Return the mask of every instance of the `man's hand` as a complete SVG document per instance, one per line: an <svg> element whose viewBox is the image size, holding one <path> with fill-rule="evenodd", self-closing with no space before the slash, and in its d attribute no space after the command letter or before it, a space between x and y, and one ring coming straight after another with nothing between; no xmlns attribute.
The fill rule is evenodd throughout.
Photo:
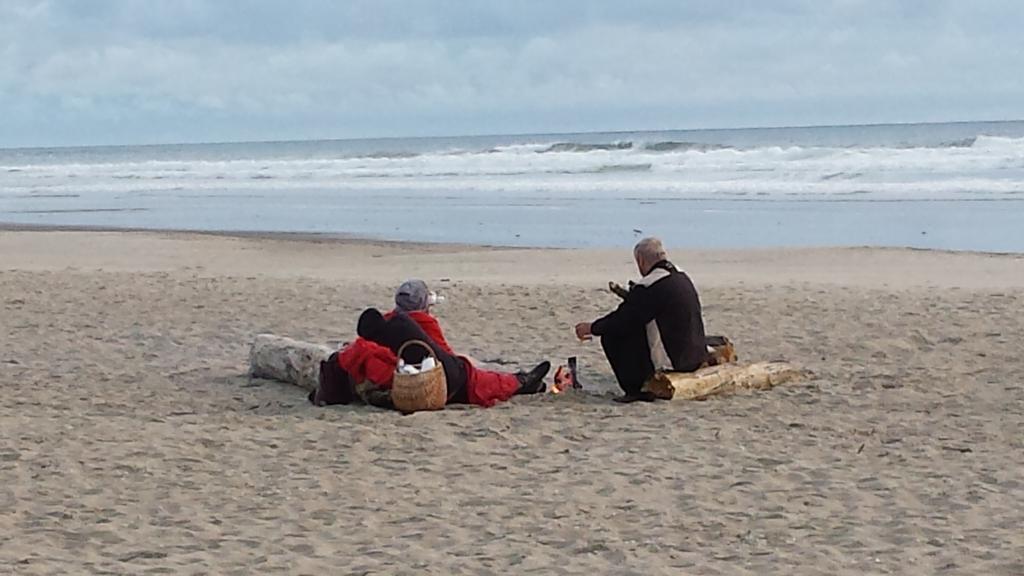
<svg viewBox="0 0 1024 576"><path fill-rule="evenodd" d="M608 286L610 291L618 296L623 300L628 297L628 290L627 290L617 283L613 282L609 282Z"/></svg>
<svg viewBox="0 0 1024 576"><path fill-rule="evenodd" d="M576 325L575 330L576 335L579 340L583 341L592 339L593 336L592 331L592 327L591 323L587 322L583 322Z"/></svg>

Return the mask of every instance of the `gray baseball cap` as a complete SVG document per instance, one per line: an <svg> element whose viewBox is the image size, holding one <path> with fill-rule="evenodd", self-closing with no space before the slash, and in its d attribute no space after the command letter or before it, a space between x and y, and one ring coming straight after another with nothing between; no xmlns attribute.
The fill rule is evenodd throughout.
<svg viewBox="0 0 1024 576"><path fill-rule="evenodd" d="M398 308L408 312L426 310L429 304L429 291L425 282L417 279L410 279L401 284L395 295L395 303Z"/></svg>

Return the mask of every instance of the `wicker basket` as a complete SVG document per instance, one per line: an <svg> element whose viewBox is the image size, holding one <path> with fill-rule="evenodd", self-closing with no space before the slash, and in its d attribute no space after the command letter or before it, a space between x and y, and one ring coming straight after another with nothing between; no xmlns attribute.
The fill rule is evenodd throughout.
<svg viewBox="0 0 1024 576"><path fill-rule="evenodd" d="M394 373L391 395L395 408L404 413L428 410L439 410L444 408L447 400L447 385L444 371L434 352L425 342L418 340L410 340L401 346L397 354L400 359L407 346L418 345L426 349L435 362L436 367L428 371L415 374L403 374L398 372Z"/></svg>

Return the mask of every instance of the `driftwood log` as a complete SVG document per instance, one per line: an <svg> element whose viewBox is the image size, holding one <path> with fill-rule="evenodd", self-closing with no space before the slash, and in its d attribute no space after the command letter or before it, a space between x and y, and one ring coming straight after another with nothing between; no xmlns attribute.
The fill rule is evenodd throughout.
<svg viewBox="0 0 1024 576"><path fill-rule="evenodd" d="M250 350L250 372L253 377L276 380L292 384L307 390L315 390L319 384L320 362L328 357L334 350L328 346L309 343L270 334L259 334L255 338Z"/></svg>
<svg viewBox="0 0 1024 576"><path fill-rule="evenodd" d="M702 400L712 396L727 394L742 390L763 390L802 378L806 373L785 362L762 362L745 365L729 363L703 368L693 373L658 373L644 385L644 389L663 399L690 400ZM331 347L296 340L271 334L260 334L255 337L250 350L250 372L252 377L270 379L292 384L307 390L315 390L319 383L320 362L335 351Z"/></svg>
<svg viewBox="0 0 1024 576"><path fill-rule="evenodd" d="M649 392L662 399L689 400L702 400L712 396L732 393L742 390L763 390L802 378L806 373L786 362L761 362L752 364L726 364L704 368L692 373L660 372L645 383L643 390Z"/></svg>

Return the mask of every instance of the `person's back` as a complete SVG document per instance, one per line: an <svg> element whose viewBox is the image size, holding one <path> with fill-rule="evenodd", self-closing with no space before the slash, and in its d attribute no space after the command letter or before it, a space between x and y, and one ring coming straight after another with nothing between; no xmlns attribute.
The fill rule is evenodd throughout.
<svg viewBox="0 0 1024 576"><path fill-rule="evenodd" d="M651 394L642 392L642 385L658 370L693 371L701 367L708 358L700 301L696 289L687 274L679 270L670 262L660 241L655 238L647 238L638 243L634 250L634 256L642 278L625 293L617 292L625 299L616 310L591 323L584 322L576 325L575 330L578 338L600 337L602 346L620 386L626 394L619 401L654 400Z"/></svg>
<svg viewBox="0 0 1024 576"><path fill-rule="evenodd" d="M698 369L707 359L707 350L700 301L695 287L687 274L677 269L670 262L666 261L657 265L634 289L646 292L642 297L650 299L654 308L654 320L647 324L647 333L653 364L656 369L670 369L689 372Z"/></svg>

